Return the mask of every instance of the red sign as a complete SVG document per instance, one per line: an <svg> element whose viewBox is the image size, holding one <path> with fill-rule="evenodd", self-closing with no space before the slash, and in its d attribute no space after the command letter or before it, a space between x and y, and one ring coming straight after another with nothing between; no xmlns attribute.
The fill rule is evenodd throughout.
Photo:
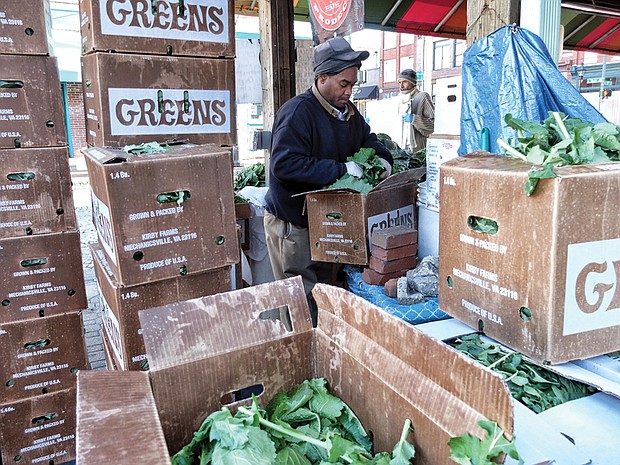
<svg viewBox="0 0 620 465"><path fill-rule="evenodd" d="M343 24L348 15L351 5L350 0L309 0L310 6L314 17L317 23L324 29L330 31L335 31Z"/></svg>

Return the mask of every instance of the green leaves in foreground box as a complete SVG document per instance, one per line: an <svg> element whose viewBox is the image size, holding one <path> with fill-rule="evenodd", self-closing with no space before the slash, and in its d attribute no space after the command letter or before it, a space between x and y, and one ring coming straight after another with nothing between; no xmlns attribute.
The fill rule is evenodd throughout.
<svg viewBox="0 0 620 465"><path fill-rule="evenodd" d="M458 350L463 352L483 365L502 375L507 384L512 396L537 414L547 409L594 393L596 389L583 383L567 379L553 372L525 360L521 353L503 350L499 344L484 342L478 334L470 334L458 338L450 344Z"/></svg>
<svg viewBox="0 0 620 465"><path fill-rule="evenodd" d="M350 408L342 400L328 392L325 379L319 378L305 381L287 393L278 393L263 411L254 398L251 407L240 407L234 417L227 407L210 415L194 435L193 440L172 457L172 465L231 465L235 464L262 465L326 465L331 464L408 465L415 452L413 445L406 440L411 425L409 420L405 423L401 437L391 453L384 452L373 456L371 439L359 420Z"/></svg>
<svg viewBox="0 0 620 465"><path fill-rule="evenodd" d="M608 122L593 124L577 118L569 118L561 112L549 112L549 117L541 124L521 120L508 113L505 117L506 124L517 131L518 138L505 141L498 139L497 144L503 148L508 156L521 159L536 166L530 170L525 187L526 195L531 196L534 192L539 180L557 177L552 168L557 166L570 165L579 165L593 163L616 161L620 161L620 127Z"/></svg>
<svg viewBox="0 0 620 465"><path fill-rule="evenodd" d="M494 422L482 420L478 422L479 426L487 432L485 439L482 440L465 432L461 437L450 439L449 444L451 451L451 459L455 462L461 465L495 465L494 459L503 453L517 460L519 464L523 463L515 447L514 441L508 441L504 436L503 430Z"/></svg>

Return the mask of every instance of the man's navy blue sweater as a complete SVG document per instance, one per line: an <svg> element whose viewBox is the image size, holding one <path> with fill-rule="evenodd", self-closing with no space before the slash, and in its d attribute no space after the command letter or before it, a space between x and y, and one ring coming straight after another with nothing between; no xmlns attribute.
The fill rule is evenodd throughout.
<svg viewBox="0 0 620 465"><path fill-rule="evenodd" d="M277 112L272 130L272 139L269 172L269 188L266 198L266 209L276 217L302 227L308 227L307 217L303 213L304 196L292 197L292 195L322 188L332 183L346 173L345 160L364 147L374 148L377 154L391 163L393 162L390 153L378 139L354 105L349 105L350 117L344 122L331 115L310 90L287 101Z"/></svg>

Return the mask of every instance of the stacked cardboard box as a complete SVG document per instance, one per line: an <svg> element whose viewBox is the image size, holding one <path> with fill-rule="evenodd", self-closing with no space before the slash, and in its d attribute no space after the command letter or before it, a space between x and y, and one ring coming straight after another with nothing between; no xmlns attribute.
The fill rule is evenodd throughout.
<svg viewBox="0 0 620 465"><path fill-rule="evenodd" d="M110 367L125 370L148 370L138 316L139 310L233 289L240 256L232 187L232 147L235 143L234 9L232 0L173 2L167 0L150 3L128 1L120 8L111 8L103 0L81 0L82 70L88 148L84 150L92 190L93 218L98 235L98 244L92 247L101 300L104 340ZM127 146L153 143L167 148L163 153L123 150Z"/></svg>
<svg viewBox="0 0 620 465"><path fill-rule="evenodd" d="M75 457L75 427L76 372L87 367L81 312L87 305L82 266L80 241L72 195L66 130L58 68L55 59L49 55L49 3L44 0L30 2L26 9L23 2L9 0L0 6L0 159L0 309L0 376L2 380L0 396L0 463L62 463Z"/></svg>
<svg viewBox="0 0 620 465"><path fill-rule="evenodd" d="M362 278L366 283L376 285L385 285L389 280L405 276L408 270L415 268L417 263L417 231L411 227L403 226L395 226L387 228L375 230L372 234L371 239L372 246L369 267L365 268L362 274Z"/></svg>

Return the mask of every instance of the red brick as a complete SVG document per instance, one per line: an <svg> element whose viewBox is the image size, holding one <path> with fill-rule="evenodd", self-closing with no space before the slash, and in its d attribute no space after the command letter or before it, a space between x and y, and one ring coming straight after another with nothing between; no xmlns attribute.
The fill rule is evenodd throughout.
<svg viewBox="0 0 620 465"><path fill-rule="evenodd" d="M398 282L399 278L394 278L387 281L384 286L384 291L386 295L392 298L397 298L397 290Z"/></svg>
<svg viewBox="0 0 620 465"><path fill-rule="evenodd" d="M371 242L373 246L376 245L385 249L395 248L417 243L417 230L404 226L396 226L392 227L374 230L371 237Z"/></svg>
<svg viewBox="0 0 620 465"><path fill-rule="evenodd" d="M417 256L417 244L411 244L405 246L387 249L385 249L379 246L375 245L372 248L371 255L381 260L386 261L394 260L408 257L413 256Z"/></svg>
<svg viewBox="0 0 620 465"><path fill-rule="evenodd" d="M385 274L400 271L407 271L416 267L417 262L417 258L414 256L407 257L400 259L388 261L384 261L377 258L378 257L371 256L369 264L369 267L379 273Z"/></svg>
<svg viewBox="0 0 620 465"><path fill-rule="evenodd" d="M362 278L366 283L374 285L383 285L389 280L395 278L401 277L406 275L406 271L402 271L393 273L381 274L370 268L365 268L362 274Z"/></svg>

